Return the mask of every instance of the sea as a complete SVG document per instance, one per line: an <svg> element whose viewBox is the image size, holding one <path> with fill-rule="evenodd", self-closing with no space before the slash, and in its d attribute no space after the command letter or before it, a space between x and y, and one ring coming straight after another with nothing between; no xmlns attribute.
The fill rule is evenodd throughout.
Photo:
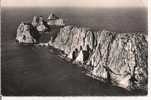
<svg viewBox="0 0 151 100"><path fill-rule="evenodd" d="M58 16L64 19L66 25L73 25L83 27L88 27L97 30L101 30L105 29L111 31L124 33L125 32L142 32L147 35L148 31L147 8L75 8L69 7L57 8L53 8L49 7L45 8L38 7L34 8L11 8L2 8L1 11L1 81L2 95L7 96L123 96L142 95L146 95L146 92L140 91L141 90L135 91L128 91L122 88L110 85L91 78L83 74L82 71L83 69L73 64L67 62L62 59L45 47L41 48L30 46L21 46L15 43L16 32L18 25L22 22L31 22L34 15L35 16L43 16L46 20L50 13L53 13Z"/></svg>

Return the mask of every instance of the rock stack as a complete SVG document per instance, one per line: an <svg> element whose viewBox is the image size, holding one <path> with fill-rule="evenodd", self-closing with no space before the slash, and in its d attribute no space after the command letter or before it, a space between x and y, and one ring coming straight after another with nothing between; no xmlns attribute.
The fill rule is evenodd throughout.
<svg viewBox="0 0 151 100"><path fill-rule="evenodd" d="M31 35L35 33L32 33L31 28L32 27L31 24L25 23L22 22L19 26L17 30L16 40L20 43L31 43L29 44L34 43L36 43L36 39Z"/></svg>
<svg viewBox="0 0 151 100"><path fill-rule="evenodd" d="M37 31L42 32L46 31L48 28L45 21L44 21L43 17L39 16L41 17L34 16L33 19L32 23L33 27L36 27L37 29Z"/></svg>
<svg viewBox="0 0 151 100"><path fill-rule="evenodd" d="M63 19L61 19L55 15L53 14L49 14L51 15L47 18L49 19L45 21L42 16L34 16L32 22L30 23L26 23L22 22L18 27L17 31L16 40L20 43L37 43L41 42L38 40L42 40L45 41L42 39L40 39L40 37L51 36L48 34L44 34L46 33L50 33L50 29L52 28L59 27L65 25L63 22ZM54 24L53 22L54 20Z"/></svg>

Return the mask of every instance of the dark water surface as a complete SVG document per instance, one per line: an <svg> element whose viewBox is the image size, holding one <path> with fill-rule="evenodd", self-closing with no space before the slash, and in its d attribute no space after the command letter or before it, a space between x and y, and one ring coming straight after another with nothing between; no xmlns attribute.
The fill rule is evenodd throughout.
<svg viewBox="0 0 151 100"><path fill-rule="evenodd" d="M2 87L4 95L54 95L52 96L61 95L130 95L130 93L126 90L108 85L105 84L86 76L82 73L81 74L81 69L75 65L70 64L64 61L60 58L47 50L49 49L44 48L40 48L29 46L17 46L15 42L12 41L12 43L7 45L10 47L6 50L10 52L2 51L3 58L2 59ZM4 56L5 53L5 58Z"/></svg>
<svg viewBox="0 0 151 100"><path fill-rule="evenodd" d="M2 39L1 43L2 51L1 61L2 60L1 66L2 64L2 91L3 95L9 95L14 96L20 95L25 95L32 96L30 95L53 96L76 96L81 95L85 96L89 95L91 96L95 95L100 96L109 95L133 95L144 94L139 91L138 93L133 92L129 92L121 88L116 87L108 85L93 79L84 75L81 71L82 69L74 65L67 63L57 56L49 51L47 48L38 48L31 46L20 46L15 43L15 38L17 26L19 25L21 21L31 21L34 15L41 15L47 18L49 12L53 12L65 19L68 24L72 24L84 26L102 30L103 28L110 30L120 32L143 32L147 33L147 11L144 9L121 9L123 10L115 9L82 9L78 8L74 9L63 8L25 8L27 9L19 8L12 8L6 9L2 8Z"/></svg>

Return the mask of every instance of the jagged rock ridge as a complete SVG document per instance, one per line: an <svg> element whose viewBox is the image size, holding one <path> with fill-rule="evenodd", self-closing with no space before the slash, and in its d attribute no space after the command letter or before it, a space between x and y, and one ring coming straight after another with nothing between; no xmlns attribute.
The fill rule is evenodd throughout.
<svg viewBox="0 0 151 100"><path fill-rule="evenodd" d="M147 48L147 41L144 34L142 33L120 33L112 32L104 30L102 31L94 32L87 28L81 28L70 26L66 26L60 30L60 32L53 43L51 40L48 44L54 47L63 51L69 59L75 63L79 63L82 64L87 65L86 67L89 71L89 75L93 77L97 77L97 79L107 81L114 85L122 87L128 89L147 89L147 55L148 55Z"/></svg>

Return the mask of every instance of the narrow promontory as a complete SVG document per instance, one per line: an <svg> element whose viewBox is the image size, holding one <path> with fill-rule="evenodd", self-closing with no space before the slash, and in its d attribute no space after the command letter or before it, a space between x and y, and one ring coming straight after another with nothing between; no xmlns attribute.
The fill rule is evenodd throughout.
<svg viewBox="0 0 151 100"><path fill-rule="evenodd" d="M66 59L67 59L73 63L79 64L80 66L84 67L86 71L86 75L101 81L107 82L113 85L117 86L122 87L129 90L134 90L139 89L147 91L148 77L148 49L147 34L138 32L132 33L133 32L128 33L124 33L112 32L104 29L100 31L96 31L89 29L91 28L79 27L65 24L62 19L51 13L47 20L45 20L41 17L35 16L31 23L24 23L22 22L19 26L17 30L17 34L16 39L19 43L28 43L38 45L50 46L63 52L62 53L61 56Z"/></svg>

